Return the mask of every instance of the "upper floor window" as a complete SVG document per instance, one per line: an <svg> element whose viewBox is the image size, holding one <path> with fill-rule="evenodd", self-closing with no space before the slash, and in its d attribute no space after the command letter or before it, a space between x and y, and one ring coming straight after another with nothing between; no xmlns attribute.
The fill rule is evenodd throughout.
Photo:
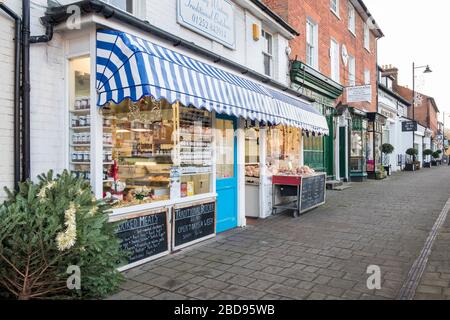
<svg viewBox="0 0 450 320"><path fill-rule="evenodd" d="M331 39L330 48L330 54L331 74L331 79L339 83L340 81L340 60L339 56L340 56L339 52L340 52L339 44L333 39Z"/></svg>
<svg viewBox="0 0 450 320"><path fill-rule="evenodd" d="M263 47L264 70L264 74L268 76L272 76L272 68L273 48L273 38L271 34L264 30L262 30L262 37L264 42Z"/></svg>
<svg viewBox="0 0 450 320"><path fill-rule="evenodd" d="M330 0L330 7L331 11L337 15L338 17L339 15L339 0Z"/></svg>
<svg viewBox="0 0 450 320"><path fill-rule="evenodd" d="M349 86L355 86L356 84L356 64L355 59L354 57L350 55L349 58L348 62L349 72L348 70L349 78Z"/></svg>
<svg viewBox="0 0 450 320"><path fill-rule="evenodd" d="M369 69L365 69L364 74L364 82L366 85L371 84L371 73Z"/></svg>
<svg viewBox="0 0 450 320"><path fill-rule="evenodd" d="M364 26L364 48L365 48L370 51L370 32L369 27L367 23L365 23Z"/></svg>
<svg viewBox="0 0 450 320"><path fill-rule="evenodd" d="M355 9L349 0L348 5L348 28L355 36L356 34L356 30L355 13Z"/></svg>
<svg viewBox="0 0 450 320"><path fill-rule="evenodd" d="M308 18L306 24L306 64L316 69L318 68L318 25Z"/></svg>
<svg viewBox="0 0 450 320"><path fill-rule="evenodd" d="M133 0L102 0L105 2L122 10L127 12L132 13L133 11Z"/></svg>

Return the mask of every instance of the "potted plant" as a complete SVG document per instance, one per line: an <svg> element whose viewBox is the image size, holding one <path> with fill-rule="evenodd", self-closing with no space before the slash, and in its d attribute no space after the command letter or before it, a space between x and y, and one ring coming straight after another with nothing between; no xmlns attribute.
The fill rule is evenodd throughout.
<svg viewBox="0 0 450 320"><path fill-rule="evenodd" d="M432 153L433 160L432 161L432 166L437 166L438 164L438 160L436 160L440 158L440 153L437 151L436 151Z"/></svg>
<svg viewBox="0 0 450 320"><path fill-rule="evenodd" d="M381 165L380 164L379 170L380 171L376 172L376 179L378 180L382 180L386 178L387 176L387 172L385 170L385 166Z"/></svg>
<svg viewBox="0 0 450 320"><path fill-rule="evenodd" d="M423 154L425 158L424 161L424 168L431 168L431 161L429 161L430 157L431 155L432 157L433 151L431 149L428 149L424 150Z"/></svg>
<svg viewBox="0 0 450 320"><path fill-rule="evenodd" d="M393 153L394 152L394 148L391 144L387 143L386 143L382 145L382 149L381 150L384 155L384 162L383 160L384 165L382 166L387 173L387 175L390 175L390 166L387 162L387 156Z"/></svg>
<svg viewBox="0 0 450 320"><path fill-rule="evenodd" d="M405 166L405 171L414 171L417 169L421 169L420 168L420 164L419 162L419 167L417 168L417 162L415 159L415 158L418 154L418 150L414 148L411 148L406 150L406 154L410 157L409 158Z"/></svg>

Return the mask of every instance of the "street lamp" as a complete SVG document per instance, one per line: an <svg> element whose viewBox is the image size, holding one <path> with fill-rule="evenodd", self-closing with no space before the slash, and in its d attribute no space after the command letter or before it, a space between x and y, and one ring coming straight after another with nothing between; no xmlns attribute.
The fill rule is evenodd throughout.
<svg viewBox="0 0 450 320"><path fill-rule="evenodd" d="M415 66L415 64L413 61L413 91L412 116L414 124L415 127L415 101L416 97L415 88L415 70L420 69L425 69L423 73L425 74L432 73L432 71L429 65L419 66ZM413 149L415 149L415 132L413 129ZM417 161L416 160L416 155L414 155L413 158L413 162Z"/></svg>

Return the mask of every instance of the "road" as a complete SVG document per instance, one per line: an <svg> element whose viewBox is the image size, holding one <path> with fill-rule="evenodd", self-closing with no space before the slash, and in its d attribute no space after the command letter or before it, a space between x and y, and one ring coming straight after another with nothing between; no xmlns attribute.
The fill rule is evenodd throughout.
<svg viewBox="0 0 450 320"><path fill-rule="evenodd" d="M326 205L296 219L286 215L278 215L265 220L259 220L247 227L228 232L179 253L171 255L125 272L127 280L120 291L109 299L315 299L450 299L450 221L443 209L450 196L450 167L444 166L438 168L426 169L413 173L407 172L398 173L386 180L353 183L350 190L328 192ZM369 265L380 269L380 278L380 289L369 289L367 285Z"/></svg>

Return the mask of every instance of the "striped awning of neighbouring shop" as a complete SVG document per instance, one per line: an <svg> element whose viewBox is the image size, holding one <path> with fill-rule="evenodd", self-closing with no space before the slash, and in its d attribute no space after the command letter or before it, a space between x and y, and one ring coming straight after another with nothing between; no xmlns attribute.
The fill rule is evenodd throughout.
<svg viewBox="0 0 450 320"><path fill-rule="evenodd" d="M119 103L128 98L136 102L146 96L151 96L158 100L163 98L172 103L177 101L186 106L192 105L197 108L272 124L279 124L296 127L322 134L328 134L328 127L325 117L309 103L266 86L223 70L130 34L112 30L97 31L97 67L96 74L98 99L97 103L100 108L110 102Z"/></svg>

